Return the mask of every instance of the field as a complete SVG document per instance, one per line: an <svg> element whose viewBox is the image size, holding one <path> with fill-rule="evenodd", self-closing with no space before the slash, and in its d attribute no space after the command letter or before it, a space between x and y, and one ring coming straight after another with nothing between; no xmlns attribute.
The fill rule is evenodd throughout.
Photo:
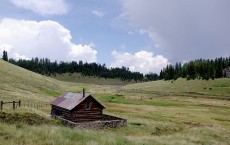
<svg viewBox="0 0 230 145"><path fill-rule="evenodd" d="M134 80L130 81L122 81L119 79L114 79L106 78L108 79L102 78L101 78L90 76L83 76L79 73L65 73L61 74L57 74L53 75L51 73L50 77L61 81L69 82L80 83L90 84L107 85L124 85L134 83Z"/></svg>
<svg viewBox="0 0 230 145"><path fill-rule="evenodd" d="M51 100L65 91L81 92L84 87L88 93L90 93L106 107L104 113L128 119L128 126L123 128L96 130L84 130L72 129L64 126L59 122L49 117L50 107L37 108L32 106L22 105L22 107L13 110L11 105L6 105L0 113L0 144L5 145L15 144L28 145L32 144L37 145L51 145L49 144L62 145L82 144L91 145L113 145L120 144L143 145L162 144L176 145L180 144L189 145L206 145L204 144L228 145L230 141L230 79L219 79L206 81L198 80L188 81L184 79L179 79L175 81L160 81L125 85L121 84L107 82L105 86L97 83L86 83L66 82L39 75L0 60L0 99L5 101L22 100L22 102L28 102L44 104L49 104Z"/></svg>

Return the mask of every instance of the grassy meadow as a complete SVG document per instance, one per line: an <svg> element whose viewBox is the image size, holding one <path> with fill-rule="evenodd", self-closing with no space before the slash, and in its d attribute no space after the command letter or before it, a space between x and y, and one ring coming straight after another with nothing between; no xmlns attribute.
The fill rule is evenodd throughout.
<svg viewBox="0 0 230 145"><path fill-rule="evenodd" d="M135 82L134 80L130 81L122 81L119 79L113 79L109 78L105 79L106 78L101 78L90 76L82 76L81 73L64 73L62 74L54 74L56 75L51 74L50 77L61 81L69 82L80 83L90 84L107 85L123 85L130 84Z"/></svg>
<svg viewBox="0 0 230 145"><path fill-rule="evenodd" d="M184 79L179 79L175 81L159 81L143 83L125 84L114 83L114 80L107 80L107 83L103 84L93 83L99 80L93 80L89 83L85 83L72 81L67 82L54 79L34 73L0 60L0 100L7 101L22 100L22 106L22 107L13 110L11 105L4 105L3 109L0 113L0 144L6 145L53 145L71 145L75 144L84 145L121 145L125 144L136 145L181 145L208 145L212 144L217 145L229 145L230 141L230 79L218 79L206 81L200 80L194 80L188 81ZM90 93L106 107L104 113L128 119L128 126L122 128L95 130L87 130L73 129L64 126L59 122L50 118L50 107L38 108L23 104L25 102L48 104L57 96L59 96L62 92L67 91L81 92L84 87L88 93Z"/></svg>

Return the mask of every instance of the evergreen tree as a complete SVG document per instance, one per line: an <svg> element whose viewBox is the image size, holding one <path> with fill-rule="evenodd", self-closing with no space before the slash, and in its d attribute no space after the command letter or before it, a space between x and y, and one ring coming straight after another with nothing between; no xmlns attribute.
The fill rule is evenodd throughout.
<svg viewBox="0 0 230 145"><path fill-rule="evenodd" d="M3 52L3 56L2 59L6 61L8 61L8 58L7 51L4 50Z"/></svg>
<svg viewBox="0 0 230 145"><path fill-rule="evenodd" d="M162 71L161 69L159 78L160 80L164 79L163 69Z"/></svg>
<svg viewBox="0 0 230 145"><path fill-rule="evenodd" d="M225 68L222 67L222 58L219 58L215 60L216 64L216 68L215 77L217 78L221 78L223 75L223 71L221 71Z"/></svg>

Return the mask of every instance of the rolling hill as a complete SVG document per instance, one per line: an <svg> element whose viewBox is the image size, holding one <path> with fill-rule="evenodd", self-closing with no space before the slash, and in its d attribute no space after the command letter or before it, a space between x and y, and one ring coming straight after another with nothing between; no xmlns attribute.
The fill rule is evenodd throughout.
<svg viewBox="0 0 230 145"><path fill-rule="evenodd" d="M135 94L140 94L144 92L146 94L150 94L153 96L165 96L163 95L180 96L201 97L210 98L221 99L230 100L230 80L229 78L225 78L206 81L207 80L192 80L186 81L188 80L180 78L175 81L165 81L161 80L157 81L135 84L127 85L123 87L123 91L128 92L137 93Z"/></svg>
<svg viewBox="0 0 230 145"><path fill-rule="evenodd" d="M189 145L202 144L219 144L228 145L230 141L230 100L230 79L219 79L206 81L198 80L194 80L188 81L184 79L179 79L175 81L158 81L125 85L102 85L87 83L80 83L60 81L55 79L40 75L13 65L7 62L0 60L0 100L16 100L29 101L35 103L47 104L62 92L67 90L77 92L81 91L83 87L106 107L104 113L117 116L128 119L128 126L123 128L96 130L85 130L73 129L64 126L58 122L49 118L50 106L43 108L37 108L33 106L21 105L23 106L14 110L10 107L4 108L0 113L0 144L19 144L28 145L32 144L36 145L55 144L59 145L66 144L106 145L129 144L135 145L144 144L150 145L155 144L166 144L173 145L184 144Z"/></svg>
<svg viewBox="0 0 230 145"><path fill-rule="evenodd" d="M134 80L130 81L123 81L117 78L118 79L113 79L109 78L105 79L106 78L101 78L90 76L84 76L80 74L82 73L64 73L62 74L58 74L52 75L51 73L50 77L61 81L71 82L78 83L94 84L99 85L125 85L135 83L135 81Z"/></svg>
<svg viewBox="0 0 230 145"><path fill-rule="evenodd" d="M46 101L50 101L50 96L54 95L55 96L59 95L63 90L63 88L60 84L60 82L54 79L37 74L27 70L11 64L7 62L0 60L0 81L1 79L0 88L0 99L8 100L17 99L24 99L35 100Z"/></svg>

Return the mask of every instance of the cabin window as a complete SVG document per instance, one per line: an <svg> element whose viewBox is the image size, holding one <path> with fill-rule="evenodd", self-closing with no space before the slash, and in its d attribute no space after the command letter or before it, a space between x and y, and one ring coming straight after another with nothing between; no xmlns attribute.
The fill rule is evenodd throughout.
<svg viewBox="0 0 230 145"><path fill-rule="evenodd" d="M54 110L54 114L58 116L62 116L62 111L58 110Z"/></svg>
<svg viewBox="0 0 230 145"><path fill-rule="evenodd" d="M91 108L91 103L92 102L88 101L86 103L86 110L90 110Z"/></svg>

